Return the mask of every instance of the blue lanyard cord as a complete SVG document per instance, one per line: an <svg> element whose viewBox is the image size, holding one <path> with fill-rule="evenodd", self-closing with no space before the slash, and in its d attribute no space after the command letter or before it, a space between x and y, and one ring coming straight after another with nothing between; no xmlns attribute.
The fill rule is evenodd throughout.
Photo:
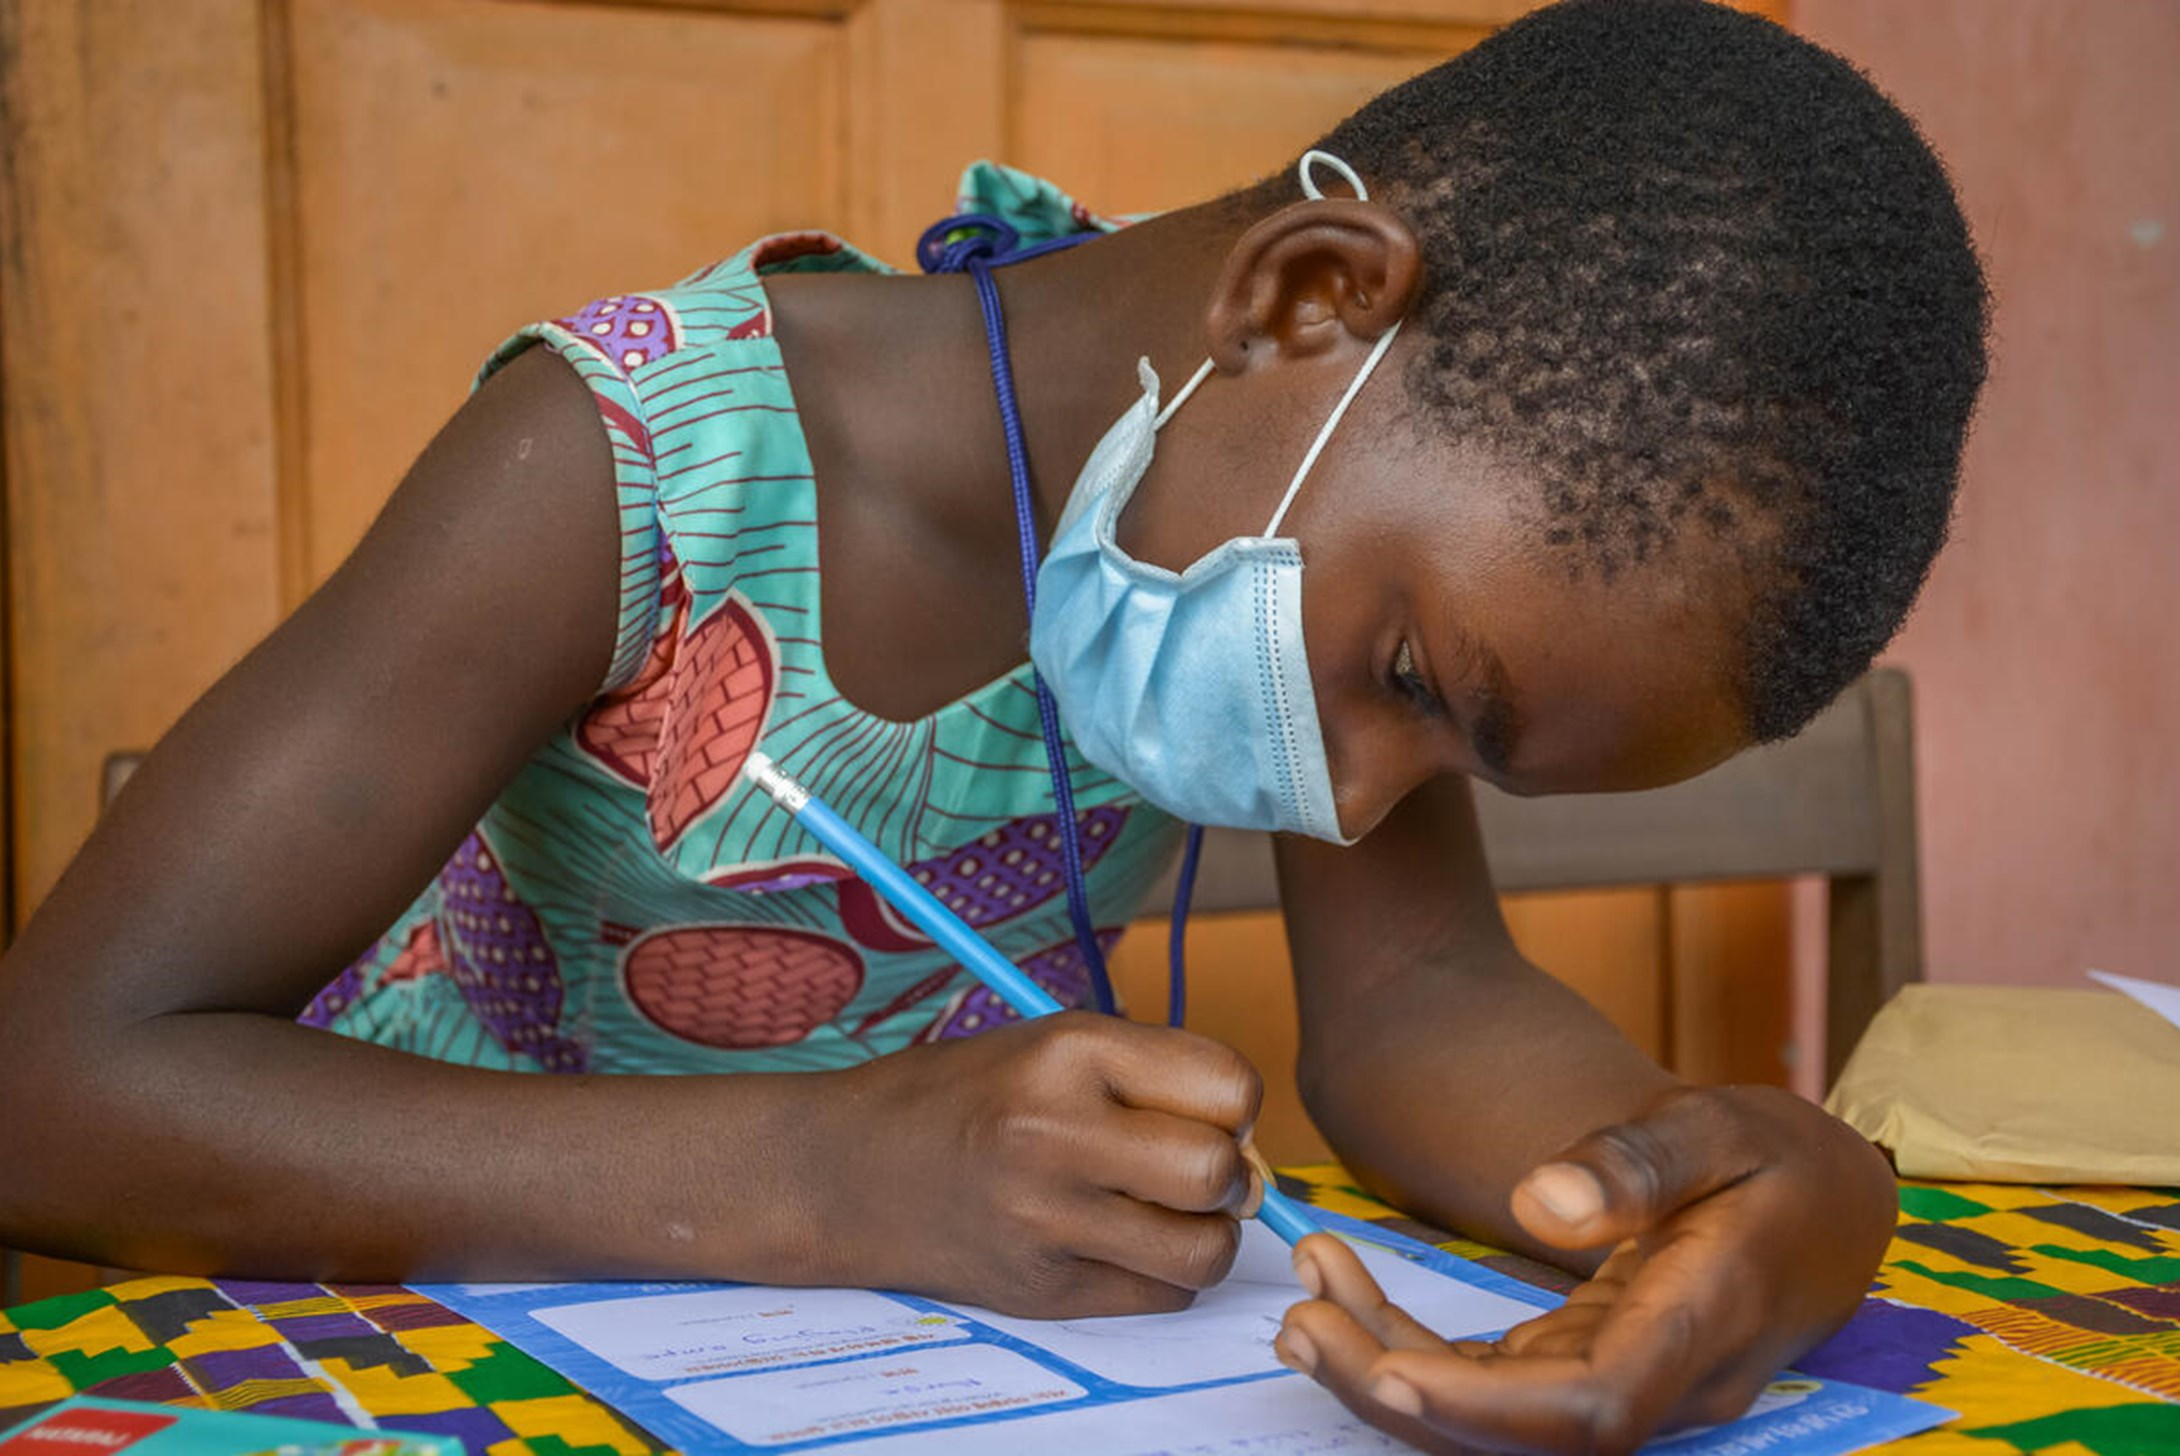
<svg viewBox="0 0 2180 1456"><path fill-rule="evenodd" d="M1186 974L1186 931L1203 838L1203 825L1191 824L1188 829L1171 915L1169 941L1169 996L1168 1025L1177 1028L1185 1026L1187 993Z"/></svg>
<svg viewBox="0 0 2180 1456"><path fill-rule="evenodd" d="M925 229L915 248L919 265L926 274L966 272L973 260L990 264L1011 265L1089 242L1105 235L1096 231L1084 231L1055 237L1036 244L1022 246L1018 230L1004 220L991 214L969 213L947 217Z"/></svg>
<svg viewBox="0 0 2180 1456"><path fill-rule="evenodd" d="M965 260L982 312L990 355L992 376L1003 428L1016 510L1025 599L1030 615L1034 617L1035 581L1039 557L1026 454L1000 300L985 256L972 256ZM1109 976L1090 915L1073 794L1058 727L1056 704L1033 666L1032 675L1055 800L1069 909L1076 941L1085 963L1099 1012L1114 1015L1116 1007Z"/></svg>
<svg viewBox="0 0 2180 1456"><path fill-rule="evenodd" d="M1073 234L1023 248L1017 231L1001 219L979 214L965 214L943 220L925 231L916 248L919 262L926 273L967 272L975 288L985 327L995 393L1005 440L1016 514L1026 610L1034 618L1036 579L1040 556L1022 425L1014 385L1002 305L990 270L994 264L1011 264L1095 239L1095 231ZM1077 818L1055 701L1033 666L1032 679L1054 796L1070 919L1100 1013L1114 1014L1117 1009L1108 971L1091 916ZM1183 1026L1186 1007L1185 937L1187 916L1201 847L1202 827L1190 826L1175 900L1170 941L1169 1025Z"/></svg>

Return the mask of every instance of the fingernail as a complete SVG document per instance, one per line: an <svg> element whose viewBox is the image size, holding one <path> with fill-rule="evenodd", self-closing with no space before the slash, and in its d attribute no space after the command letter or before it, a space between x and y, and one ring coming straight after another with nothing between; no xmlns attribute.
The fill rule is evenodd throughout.
<svg viewBox="0 0 2180 1456"><path fill-rule="evenodd" d="M1323 1298L1323 1278L1312 1257L1298 1248L1291 1257L1298 1281L1313 1298Z"/></svg>
<svg viewBox="0 0 2180 1456"><path fill-rule="evenodd" d="M1384 1406L1408 1417L1419 1417L1422 1412L1422 1401L1419 1393L1412 1385L1396 1376L1380 1376L1370 1387L1371 1397Z"/></svg>
<svg viewBox="0 0 2180 1456"><path fill-rule="evenodd" d="M1308 1338L1298 1331L1283 1330L1274 1342L1275 1355L1288 1367L1306 1375L1312 1373L1317 1362L1317 1354Z"/></svg>
<svg viewBox="0 0 2180 1456"><path fill-rule="evenodd" d="M1251 1171L1249 1192L1238 1215L1243 1218L1253 1217L1261 1208L1267 1189L1275 1186L1275 1177L1268 1162L1252 1143L1245 1139L1241 1145L1241 1151Z"/></svg>
<svg viewBox="0 0 2180 1456"><path fill-rule="evenodd" d="M1541 1166L1525 1180L1524 1186L1530 1195L1556 1217L1571 1226L1579 1226L1602 1214L1604 1210L1604 1191L1597 1179L1587 1170L1573 1164L1555 1163Z"/></svg>

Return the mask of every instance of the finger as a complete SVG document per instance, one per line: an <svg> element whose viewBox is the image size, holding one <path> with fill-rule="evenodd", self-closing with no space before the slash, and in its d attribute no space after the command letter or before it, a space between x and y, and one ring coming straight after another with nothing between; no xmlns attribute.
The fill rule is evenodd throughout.
<svg viewBox="0 0 2180 1456"><path fill-rule="evenodd" d="M1078 1258L1059 1261L1040 1277L1022 1280L988 1305L998 1312L1024 1318L1047 1319L1087 1318L1174 1312L1188 1307L1196 1292L1135 1271L1092 1259Z"/></svg>
<svg viewBox="0 0 2180 1456"><path fill-rule="evenodd" d="M1161 1111L1119 1109L1097 1138L1081 1149L1079 1171L1089 1183L1149 1204L1191 1213L1225 1212L1240 1216L1253 1194L1254 1171L1234 1136L1209 1123Z"/></svg>
<svg viewBox="0 0 2180 1456"><path fill-rule="evenodd" d="M1353 1249L1331 1234L1311 1234L1296 1245L1293 1258L1299 1283L1314 1297L1329 1301L1340 1308L1385 1348L1445 1351L1446 1342L1388 1299Z"/></svg>
<svg viewBox="0 0 2180 1456"><path fill-rule="evenodd" d="M1065 1243L1081 1258L1113 1266L1186 1291L1201 1291L1224 1281L1240 1248L1240 1223L1224 1213L1186 1213L1114 1194L1091 1201L1079 1228Z"/></svg>
<svg viewBox="0 0 2180 1456"><path fill-rule="evenodd" d="M1369 1401L1392 1413L1416 1420L1443 1440L1498 1450L1539 1451L1579 1450L1613 1456L1632 1451L1658 1423L1671 1403L1600 1376L1585 1359L1575 1356L1504 1357L1484 1360L1450 1359L1412 1351L1391 1351L1374 1362L1361 1383Z"/></svg>
<svg viewBox="0 0 2180 1456"><path fill-rule="evenodd" d="M1305 1372L1320 1380L1345 1375L1351 1384L1359 1380L1377 1359L1387 1353L1385 1345L1347 1311L1329 1300L1311 1299L1292 1306L1285 1315L1275 1345L1283 1343L1309 1367Z"/></svg>
<svg viewBox="0 0 2180 1456"><path fill-rule="evenodd" d="M1627 1285L1642 1267L1642 1255L1638 1242L1630 1240L1620 1245L1595 1272L1566 1295L1565 1302L1569 1305L1613 1305L1624 1297Z"/></svg>
<svg viewBox="0 0 2180 1456"><path fill-rule="evenodd" d="M1099 1068L1109 1095L1131 1108L1163 1112L1205 1122L1237 1136L1253 1127L1262 1099L1263 1080L1248 1059L1228 1045L1182 1030L1125 1023L1111 1024L1111 1032L1099 1052Z"/></svg>
<svg viewBox="0 0 2180 1456"><path fill-rule="evenodd" d="M1632 1242L1622 1245L1593 1276L1570 1291L1562 1304L1509 1329L1493 1346L1500 1353L1511 1355L1539 1354L1578 1354L1587 1352L1604 1322L1626 1295L1626 1283L1640 1266L1640 1253Z"/></svg>
<svg viewBox="0 0 2180 1456"><path fill-rule="evenodd" d="M1501 1358L1450 1371L1442 1362L1414 1362L1409 1351L1390 1351L1373 1376L1373 1393L1399 1410L1413 1409L1431 1426L1469 1443L1529 1449L1629 1450L1689 1404L1692 1393L1742 1366L1739 1353L1754 1341L1750 1300L1735 1293L1748 1282L1714 1251L1685 1241L1647 1260L1627 1245L1607 1263L1614 1279L1590 1281L1599 1286L1620 1281L1613 1299L1584 1298L1510 1333L1500 1344Z"/></svg>
<svg viewBox="0 0 2180 1456"><path fill-rule="evenodd" d="M1610 1306L1596 1303L1570 1303L1509 1329L1495 1345L1499 1353L1512 1356L1545 1355L1580 1355L1591 1349L1599 1330L1610 1311Z"/></svg>
<svg viewBox="0 0 2180 1456"><path fill-rule="evenodd" d="M1677 1210L1739 1181L1763 1165L1764 1154L1728 1101L1693 1089L1670 1094L1641 1116L1592 1133L1526 1176L1512 1193L1512 1211L1525 1230L1547 1245L1570 1250L1593 1248L1634 1237Z"/></svg>
<svg viewBox="0 0 2180 1456"><path fill-rule="evenodd" d="M1243 1133L1240 1142L1241 1152L1250 1169L1250 1189L1243 1203L1236 1211L1239 1217L1246 1218L1254 1217L1261 1209L1267 1191L1277 1188L1277 1177L1270 1163L1255 1145L1251 1133Z"/></svg>
<svg viewBox="0 0 2180 1456"><path fill-rule="evenodd" d="M1588 1354L1593 1367L1625 1389L1652 1392L1662 1411L1676 1406L1689 1392L1730 1373L1757 1365L1765 1377L1785 1361L1776 1330L1766 1330L1764 1312L1772 1304L1760 1291L1761 1278L1745 1258L1697 1240L1676 1240L1643 1264L1628 1281L1620 1298L1607 1305Z"/></svg>
<svg viewBox="0 0 2180 1456"><path fill-rule="evenodd" d="M1412 1415L1391 1409L1370 1395L1371 1371L1386 1352L1384 1346L1341 1306L1320 1298L1290 1308L1273 1348L1283 1363L1316 1381L1354 1414L1409 1445L1426 1451L1449 1452L1459 1449ZM1448 1352L1440 1358L1459 1359Z"/></svg>

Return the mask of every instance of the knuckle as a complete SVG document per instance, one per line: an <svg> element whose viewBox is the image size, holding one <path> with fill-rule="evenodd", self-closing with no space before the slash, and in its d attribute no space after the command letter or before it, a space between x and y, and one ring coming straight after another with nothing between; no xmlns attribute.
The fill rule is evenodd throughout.
<svg viewBox="0 0 2180 1456"><path fill-rule="evenodd" d="M1191 1220L1189 1226L1175 1233L1157 1274L1163 1282L1188 1291L1207 1289L1223 1280L1238 1253L1240 1233L1237 1221L1218 1216L1207 1215Z"/></svg>
<svg viewBox="0 0 2180 1456"><path fill-rule="evenodd" d="M1049 1028L1046 1057L1051 1067L1073 1088L1094 1083L1110 1087L1121 1050L1120 1042L1129 1025L1112 1018L1079 1011L1069 1011L1041 1019Z"/></svg>
<svg viewBox="0 0 2180 1456"><path fill-rule="evenodd" d="M1092 1034L1079 1013L1065 1012L1056 1015L1035 1019L1027 1023L1031 1043L1037 1060L1059 1064L1068 1064L1079 1058Z"/></svg>
<svg viewBox="0 0 2180 1456"><path fill-rule="evenodd" d="M1050 1200L1039 1195L1035 1190L1017 1185L1006 1190L992 1205L996 1235L1009 1255L1005 1262L1027 1269L1064 1262L1069 1250L1061 1222L1055 1215Z"/></svg>
<svg viewBox="0 0 2180 1456"><path fill-rule="evenodd" d="M1115 1302L1127 1312L1168 1313L1186 1309L1195 1301L1196 1290L1176 1282L1126 1270L1114 1269L1111 1274Z"/></svg>
<svg viewBox="0 0 2180 1456"><path fill-rule="evenodd" d="M1209 1041L1212 1084L1222 1104L1220 1109L1236 1126L1254 1118L1260 1106L1263 1093L1262 1077L1255 1066L1239 1051L1223 1043Z"/></svg>
<svg viewBox="0 0 2180 1456"><path fill-rule="evenodd" d="M1007 1299L1022 1313L1037 1315L1066 1306L1079 1295L1083 1272L1078 1261L1055 1249L1034 1249L1019 1261Z"/></svg>
<svg viewBox="0 0 2180 1456"><path fill-rule="evenodd" d="M1222 1283L1231 1271L1239 1252L1242 1227L1237 1220L1221 1217L1208 1221L1191 1262L1186 1286L1192 1289L1207 1289Z"/></svg>
<svg viewBox="0 0 2180 1456"><path fill-rule="evenodd" d="M1144 1305L1148 1313L1174 1313L1188 1308L1195 1302L1196 1290L1152 1281L1145 1281Z"/></svg>
<svg viewBox="0 0 2180 1456"><path fill-rule="evenodd" d="M1051 1119L1019 1101L997 1112L992 1119L988 1136L992 1149L1000 1159L1008 1163L1034 1162L1040 1159L1053 1142L1055 1131Z"/></svg>
<svg viewBox="0 0 2180 1456"><path fill-rule="evenodd" d="M1641 1208L1655 1208L1667 1198L1675 1156L1669 1142L1644 1122L1626 1122L1600 1130L1590 1139L1590 1151L1617 1185L1616 1192L1635 1201Z"/></svg>
<svg viewBox="0 0 2180 1456"><path fill-rule="evenodd" d="M1121 1268L1081 1264L1075 1283L1053 1313L1053 1317L1091 1317L1173 1312L1188 1307L1194 1297L1193 1291Z"/></svg>
<svg viewBox="0 0 2180 1456"><path fill-rule="evenodd" d="M1193 1211L1206 1211L1223 1206L1246 1184L1247 1170L1238 1148L1231 1139L1219 1137L1206 1146L1194 1149L1184 1156L1178 1167L1177 1192L1184 1201L1181 1206Z"/></svg>

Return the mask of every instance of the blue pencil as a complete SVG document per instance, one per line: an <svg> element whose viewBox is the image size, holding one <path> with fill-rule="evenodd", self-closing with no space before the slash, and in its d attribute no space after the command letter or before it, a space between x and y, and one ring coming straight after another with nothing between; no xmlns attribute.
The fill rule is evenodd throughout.
<svg viewBox="0 0 2180 1456"><path fill-rule="evenodd" d="M752 751L743 772L907 918L956 959L1025 1019L1054 1014L1065 1008L819 798L786 774L766 754ZM1303 1207L1268 1185L1256 1217L1290 1245L1321 1229Z"/></svg>

